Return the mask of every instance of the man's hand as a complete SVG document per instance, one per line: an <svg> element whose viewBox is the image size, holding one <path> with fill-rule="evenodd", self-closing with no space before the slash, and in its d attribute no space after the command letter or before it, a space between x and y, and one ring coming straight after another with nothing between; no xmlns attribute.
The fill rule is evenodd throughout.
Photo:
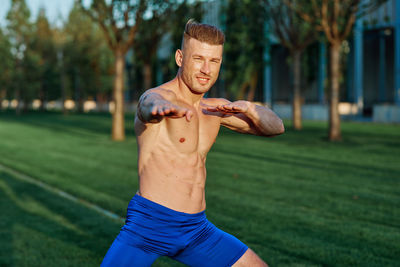
<svg viewBox="0 0 400 267"><path fill-rule="evenodd" d="M241 133L246 133L264 136L273 136L281 134L284 132L284 127L281 120L273 111L266 107L258 105L248 101L241 100L233 102L223 99L210 99L204 108L210 112L218 112L217 116L221 116L221 124L228 128Z"/></svg>
<svg viewBox="0 0 400 267"><path fill-rule="evenodd" d="M193 116L193 111L188 108L185 108L178 105L175 93L170 90L167 90L159 88L149 90L141 96L139 100L137 112L137 116L142 122L147 123L157 123L161 121L164 117L175 118L181 118L186 117L186 120L189 122Z"/></svg>
<svg viewBox="0 0 400 267"><path fill-rule="evenodd" d="M233 113L247 113L251 107L252 104L251 103L247 101L240 100L238 101L232 102L228 104L225 104L212 107L214 106L210 106L206 108L208 109L206 110L214 112Z"/></svg>
<svg viewBox="0 0 400 267"><path fill-rule="evenodd" d="M178 106L173 104L168 101L164 100L157 100L152 103L151 111L151 115L157 118L165 117L178 118L186 117L186 119L189 123L193 115L193 112L189 109Z"/></svg>

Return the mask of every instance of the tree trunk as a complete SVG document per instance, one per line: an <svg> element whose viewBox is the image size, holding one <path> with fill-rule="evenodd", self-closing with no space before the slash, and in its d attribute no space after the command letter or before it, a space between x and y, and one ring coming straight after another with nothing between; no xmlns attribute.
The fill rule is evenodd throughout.
<svg viewBox="0 0 400 267"><path fill-rule="evenodd" d="M99 111L102 112L106 111L107 109L106 104L107 106L107 102L104 96L104 93L102 92L97 92L96 95L96 103Z"/></svg>
<svg viewBox="0 0 400 267"><path fill-rule="evenodd" d="M60 82L61 87L62 105L62 111L63 115L67 115L68 113L68 111L66 107L65 108L65 103L67 99L67 94L66 81L66 77L64 69L63 57L61 55L60 64L60 78L61 84Z"/></svg>
<svg viewBox="0 0 400 267"><path fill-rule="evenodd" d="M295 51L292 53L293 59L293 64L292 68L293 74L293 97L292 110L293 124L293 128L296 130L302 130L301 99L301 51Z"/></svg>
<svg viewBox="0 0 400 267"><path fill-rule="evenodd" d="M39 92L40 107L39 108L41 112L42 110L42 113L45 109L45 93L43 88L44 86L43 87L43 82L42 80L41 88Z"/></svg>
<svg viewBox="0 0 400 267"><path fill-rule="evenodd" d="M249 83L246 81L244 82L243 82L239 89L239 91L235 99L237 100L241 100L244 99L245 93L248 87L249 87Z"/></svg>
<svg viewBox="0 0 400 267"><path fill-rule="evenodd" d="M331 64L330 71L330 94L329 127L329 141L341 141L340 117L338 108L339 102L339 85L340 63L340 43L335 43L330 45L330 66Z"/></svg>
<svg viewBox="0 0 400 267"><path fill-rule="evenodd" d="M112 140L118 141L122 141L125 139L124 118L124 97L123 93L124 77L124 71L125 65L124 54L120 51L117 50L115 54L115 75L113 92L114 108L112 126Z"/></svg>
<svg viewBox="0 0 400 267"><path fill-rule="evenodd" d="M75 67L74 74L74 78L75 96L75 104L77 105L77 109L78 113L83 113L84 109L83 106L84 104L82 92L80 79L79 74L79 69L78 71Z"/></svg>
<svg viewBox="0 0 400 267"><path fill-rule="evenodd" d="M249 86L249 90L247 96L247 101L251 101L250 102L254 101L256 89L257 89L258 75L258 71L254 71Z"/></svg>
<svg viewBox="0 0 400 267"><path fill-rule="evenodd" d="M21 96L21 92L20 88L17 88L15 92L15 97L17 101L16 111L16 115L21 115L21 104L22 100ZM17 86L20 87L20 83L18 82Z"/></svg>
<svg viewBox="0 0 400 267"><path fill-rule="evenodd" d="M24 113L28 113L29 109L29 105L31 101L30 100L28 97L24 97L23 100L22 112Z"/></svg>
<svg viewBox="0 0 400 267"><path fill-rule="evenodd" d="M19 81L17 81L17 87L15 91L15 98L17 101L16 111L16 115L21 115L21 107L20 109L21 103L21 82ZM20 60L17 59L16 62L16 70L19 77L20 77L22 71L21 70Z"/></svg>
<svg viewBox="0 0 400 267"><path fill-rule="evenodd" d="M6 94L6 89L1 89L0 92L0 110L3 109L3 103L2 103L4 99L5 98L7 93Z"/></svg>
<svg viewBox="0 0 400 267"><path fill-rule="evenodd" d="M143 73L144 89L146 90L151 88L152 86L152 67L150 63L146 63L144 64Z"/></svg>

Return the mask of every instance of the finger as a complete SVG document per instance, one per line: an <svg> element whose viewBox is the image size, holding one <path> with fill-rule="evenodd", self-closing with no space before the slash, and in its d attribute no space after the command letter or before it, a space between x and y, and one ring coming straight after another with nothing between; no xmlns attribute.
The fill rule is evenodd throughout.
<svg viewBox="0 0 400 267"><path fill-rule="evenodd" d="M170 112L164 116L167 116L175 118L180 118L185 116L186 110L187 109L179 109L181 108L177 109L175 107L172 111L171 109Z"/></svg>
<svg viewBox="0 0 400 267"><path fill-rule="evenodd" d="M219 111L226 113L238 113L243 112L240 108L238 109L234 107L230 106L228 107L224 107Z"/></svg>
<svg viewBox="0 0 400 267"><path fill-rule="evenodd" d="M163 111L165 115L172 113L174 113L174 111L173 107L169 106L165 106L164 108L163 106Z"/></svg>
<svg viewBox="0 0 400 267"><path fill-rule="evenodd" d="M222 111L228 112L232 111L232 107L227 105L222 105L218 108Z"/></svg>
<svg viewBox="0 0 400 267"><path fill-rule="evenodd" d="M218 107L213 107L209 106L211 107L206 107L206 110L211 111L218 111Z"/></svg>
<svg viewBox="0 0 400 267"><path fill-rule="evenodd" d="M183 112L177 112L170 115L170 116L174 118L181 118L185 116L185 113Z"/></svg>
<svg viewBox="0 0 400 267"><path fill-rule="evenodd" d="M235 111L243 111L245 110L241 107L237 106L233 106L232 109Z"/></svg>
<svg viewBox="0 0 400 267"><path fill-rule="evenodd" d="M234 111L238 109L240 109L240 107L233 105L227 105L227 107L226 108L232 111Z"/></svg>
<svg viewBox="0 0 400 267"><path fill-rule="evenodd" d="M193 112L191 110L187 110L186 115L186 119L189 123L193 115Z"/></svg>
<svg viewBox="0 0 400 267"><path fill-rule="evenodd" d="M233 106L231 105L223 105L224 110L225 109L232 110Z"/></svg>
<svg viewBox="0 0 400 267"><path fill-rule="evenodd" d="M151 113L152 115L156 115L157 113L158 108L159 107L156 106L152 107Z"/></svg>
<svg viewBox="0 0 400 267"><path fill-rule="evenodd" d="M165 107L162 109L162 110L164 114L164 115L168 115L170 113L170 109Z"/></svg>
<svg viewBox="0 0 400 267"><path fill-rule="evenodd" d="M158 115L164 115L163 108L164 107L159 107L158 110Z"/></svg>

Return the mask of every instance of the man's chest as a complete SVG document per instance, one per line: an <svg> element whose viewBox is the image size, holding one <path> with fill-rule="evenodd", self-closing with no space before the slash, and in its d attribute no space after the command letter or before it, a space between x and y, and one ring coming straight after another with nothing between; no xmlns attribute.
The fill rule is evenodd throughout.
<svg viewBox="0 0 400 267"><path fill-rule="evenodd" d="M189 122L184 118L175 119L171 118L167 118L165 121L165 132L163 135L167 135L169 140L179 151L191 153L196 151L206 155L207 153L215 141L220 127L220 118L218 117L203 113L201 109L197 110L193 110L193 116Z"/></svg>

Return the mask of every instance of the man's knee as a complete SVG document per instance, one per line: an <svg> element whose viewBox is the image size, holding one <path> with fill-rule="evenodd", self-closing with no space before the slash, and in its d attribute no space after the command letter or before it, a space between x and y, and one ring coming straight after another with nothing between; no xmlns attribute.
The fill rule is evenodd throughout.
<svg viewBox="0 0 400 267"><path fill-rule="evenodd" d="M233 266L234 267L243 267L247 266L262 267L268 267L268 265L253 251L249 248L242 256Z"/></svg>

